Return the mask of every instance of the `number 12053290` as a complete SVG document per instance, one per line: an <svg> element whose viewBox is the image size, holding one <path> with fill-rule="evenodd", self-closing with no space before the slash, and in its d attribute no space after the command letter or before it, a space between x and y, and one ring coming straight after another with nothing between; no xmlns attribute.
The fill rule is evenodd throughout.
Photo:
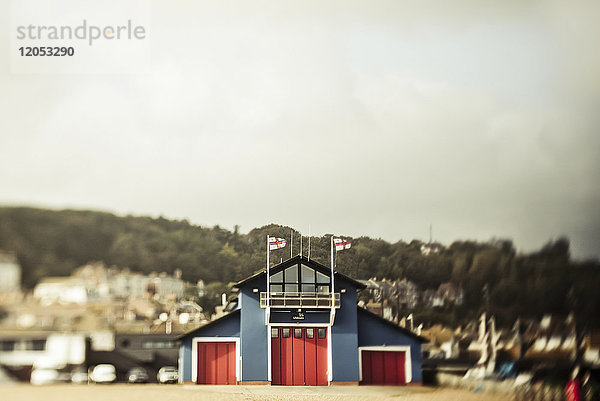
<svg viewBox="0 0 600 401"><path fill-rule="evenodd" d="M48 56L53 57L73 56L75 52L74 47L21 47L17 50L19 50L21 56L31 57L30 56L37 57L41 57Z"/></svg>

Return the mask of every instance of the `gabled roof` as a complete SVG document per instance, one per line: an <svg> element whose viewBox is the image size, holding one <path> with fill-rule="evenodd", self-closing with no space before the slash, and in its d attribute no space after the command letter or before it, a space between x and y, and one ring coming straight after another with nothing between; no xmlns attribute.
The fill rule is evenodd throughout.
<svg viewBox="0 0 600 401"><path fill-rule="evenodd" d="M272 275L289 267L296 264L301 263L314 269L330 277L331 273L331 269L311 259L311 260L303 256L298 255L281 263L269 269L269 274ZM257 273L235 284L234 287L239 288L244 286L251 282L260 278L264 279L265 274L266 276L266 268ZM335 279L342 279L350 283L356 288L361 290L367 287L364 284L345 275L336 271L335 272Z"/></svg>
<svg viewBox="0 0 600 401"><path fill-rule="evenodd" d="M416 334L411 331L396 324L390 321L359 306L357 306L358 313L362 313L381 322L381 323L385 324L407 336L411 337L420 342L425 343L429 342L429 340L423 337Z"/></svg>
<svg viewBox="0 0 600 401"><path fill-rule="evenodd" d="M240 309L238 308L227 314L217 319L213 320L208 323L190 330L182 334L175 338L175 340L180 340L192 333L196 332L196 331L204 329L211 326L219 324L231 318L240 314Z"/></svg>

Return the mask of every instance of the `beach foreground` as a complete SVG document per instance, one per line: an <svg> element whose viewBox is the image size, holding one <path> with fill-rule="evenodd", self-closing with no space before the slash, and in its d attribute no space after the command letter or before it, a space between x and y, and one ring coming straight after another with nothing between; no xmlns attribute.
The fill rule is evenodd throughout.
<svg viewBox="0 0 600 401"><path fill-rule="evenodd" d="M321 401L336 400L380 400L391 399L417 401L509 401L510 397L495 394L477 393L465 390L447 388L423 387L345 386L319 387L240 386L157 385L153 384L139 385L116 384L108 385L62 385L34 386L22 384L0 386L0 399L27 401L58 401L75 399L89 401L182 401L205 400L310 400L317 399Z"/></svg>

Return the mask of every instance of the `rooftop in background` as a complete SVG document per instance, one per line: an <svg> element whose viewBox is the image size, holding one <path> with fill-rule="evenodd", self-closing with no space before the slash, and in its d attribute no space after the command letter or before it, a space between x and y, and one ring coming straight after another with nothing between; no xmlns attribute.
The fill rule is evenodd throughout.
<svg viewBox="0 0 600 401"><path fill-rule="evenodd" d="M18 263L15 253L3 250L0 250L0 263Z"/></svg>

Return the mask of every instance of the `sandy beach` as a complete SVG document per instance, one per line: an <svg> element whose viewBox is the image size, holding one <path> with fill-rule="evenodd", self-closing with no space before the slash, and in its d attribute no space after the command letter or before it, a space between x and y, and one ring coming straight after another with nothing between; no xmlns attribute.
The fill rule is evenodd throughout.
<svg viewBox="0 0 600 401"><path fill-rule="evenodd" d="M0 385L1 400L36 401L40 400L49 401L78 400L91 401L182 401L205 400L313 400L318 399L322 401L335 400L386 400L437 401L508 401L510 397L486 393L475 393L471 391L447 388L425 387L342 386L322 387L286 387L264 386L205 386L183 385L131 385L123 384L101 385L74 385L64 384L41 386L35 386L24 384Z"/></svg>

